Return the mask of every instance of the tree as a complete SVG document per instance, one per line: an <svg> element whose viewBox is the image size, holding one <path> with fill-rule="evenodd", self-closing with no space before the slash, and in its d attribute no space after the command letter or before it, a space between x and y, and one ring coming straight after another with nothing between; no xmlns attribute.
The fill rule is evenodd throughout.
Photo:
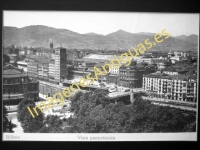
<svg viewBox="0 0 200 150"><path fill-rule="evenodd" d="M74 108L75 118L71 118L67 119L67 123L68 121L70 127L65 128L64 131L67 132L81 132L85 133L114 132L123 132L123 127L120 127L125 125L125 120L128 115L128 110L124 104L122 103L117 104L117 105L113 104L109 104L107 99L106 96L108 92L107 92L103 90L95 90L94 92L82 93L77 93L74 98L73 96L72 103L72 107Z"/></svg>
<svg viewBox="0 0 200 150"><path fill-rule="evenodd" d="M9 122L7 116L7 110L5 106L3 106L3 132L6 132L8 128L7 126Z"/></svg>
<svg viewBox="0 0 200 150"><path fill-rule="evenodd" d="M134 103L127 105L121 102L116 104L112 103L108 103L106 96L106 91L96 90L93 92L81 93L77 93L72 99L72 104L74 112L74 117L66 118L65 126L62 132L67 133L135 133L164 132L192 132L196 131L196 119L195 115L175 108L165 107L153 104L149 101L143 100L140 96L136 97ZM46 128L42 129L46 131Z"/></svg>
<svg viewBox="0 0 200 150"><path fill-rule="evenodd" d="M37 132L43 127L44 123L43 120L44 122L44 115L37 107L36 109L39 115L34 117L34 119L31 115L27 108L28 106L32 111L35 106L35 104L33 100L29 99L24 99L19 103L17 113L18 113L17 116L18 120L21 122L22 128L23 128L25 133L33 133Z"/></svg>
<svg viewBox="0 0 200 150"><path fill-rule="evenodd" d="M57 133L62 132L62 127L63 121L56 115L57 116L49 115L44 119L44 123L43 127L38 131L41 133Z"/></svg>
<svg viewBox="0 0 200 150"><path fill-rule="evenodd" d="M25 112L21 110L25 108L27 109L26 105L27 106L29 104L34 104L34 100L30 99L24 99L26 98L22 99L18 105L17 113L17 117L18 121L22 121L24 118L24 116Z"/></svg>
<svg viewBox="0 0 200 150"><path fill-rule="evenodd" d="M132 132L185 132L188 128L184 128L189 124L194 123L196 120L194 116L195 115L190 115L184 116L182 111L178 109L174 108L160 106L151 104L150 101L144 101L143 99L139 98L138 98L131 107L132 107L132 111L130 123L132 128Z"/></svg>
<svg viewBox="0 0 200 150"><path fill-rule="evenodd" d="M21 123L22 127L23 128L25 133L35 133L39 131L44 125L44 115L37 107L36 109L39 115L34 117L34 119L31 115L27 108L28 106L32 111L34 106L35 108L35 105L33 104L28 104L27 106L26 104L26 108L25 106L20 113L22 114L19 114L25 118L21 119Z"/></svg>

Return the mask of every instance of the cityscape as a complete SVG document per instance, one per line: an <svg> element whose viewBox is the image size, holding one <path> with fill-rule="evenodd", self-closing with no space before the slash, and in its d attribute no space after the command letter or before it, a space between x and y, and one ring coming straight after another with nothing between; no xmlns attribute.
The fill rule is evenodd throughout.
<svg viewBox="0 0 200 150"><path fill-rule="evenodd" d="M166 26L166 31L169 35L164 38L158 37L164 28L160 28L154 34L154 31L133 33L120 29L107 35L99 34L92 32L83 34L75 31L70 31L67 27L64 29L39 24L20 27L16 27L4 25L3 30L3 125L3 133L165 133L196 132L198 96L198 64L199 37L198 32L187 35L184 34L175 36ZM145 48L142 53L136 44L145 43L147 38L149 41L150 48ZM127 52L129 49L136 57ZM163 39L162 43L155 39ZM98 75L95 69L98 68ZM84 85L80 82L84 80ZM92 80L85 81L88 78Z"/></svg>

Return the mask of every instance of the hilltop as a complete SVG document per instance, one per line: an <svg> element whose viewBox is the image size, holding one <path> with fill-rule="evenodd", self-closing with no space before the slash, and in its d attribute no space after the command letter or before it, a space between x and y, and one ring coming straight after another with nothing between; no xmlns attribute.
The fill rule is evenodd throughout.
<svg viewBox="0 0 200 150"><path fill-rule="evenodd" d="M142 42L148 38L153 41L153 35L156 33L147 33L143 32L137 33L132 33L125 31L121 30L111 33L107 35L103 35L91 32L91 33L82 34L72 31L65 29L58 29L51 27L40 25L31 25L33 26L22 27L24 28L9 27L7 26L3 27L3 35L4 39L3 41L4 45L19 45L37 47L49 47L49 39L52 39L55 47L59 47L62 42L62 46L68 48L96 48L119 49L128 49ZM166 46L170 48L177 48L181 50L191 48L196 48L198 43L198 35L193 35L187 36L183 35L176 37L171 37L160 45L162 46Z"/></svg>

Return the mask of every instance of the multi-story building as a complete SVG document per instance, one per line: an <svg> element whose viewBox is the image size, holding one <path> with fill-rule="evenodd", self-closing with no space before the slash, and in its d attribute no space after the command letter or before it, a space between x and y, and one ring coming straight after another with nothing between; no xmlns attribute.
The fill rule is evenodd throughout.
<svg viewBox="0 0 200 150"><path fill-rule="evenodd" d="M6 54L16 54L18 58L19 54L19 49L18 48L10 47L5 48L7 47L3 47L3 53Z"/></svg>
<svg viewBox="0 0 200 150"><path fill-rule="evenodd" d="M134 88L141 88L142 86L143 75L146 74L156 72L157 68L157 66L155 65L148 64L144 62L137 64L137 62L136 61L132 61L131 65L127 67L125 66L124 65L120 67L119 72L119 84L117 85L121 85L125 87Z"/></svg>
<svg viewBox="0 0 200 150"><path fill-rule="evenodd" d="M10 62L12 63L16 61L17 61L18 57L17 58L17 54L11 53L13 54L7 54L10 58Z"/></svg>
<svg viewBox="0 0 200 150"><path fill-rule="evenodd" d="M23 49L20 49L19 51L19 55L26 55L27 53L27 51Z"/></svg>
<svg viewBox="0 0 200 150"><path fill-rule="evenodd" d="M50 59L54 59L55 49L51 48L35 48L33 49L34 48L27 50L27 53L29 57L31 56L32 57L33 56L38 57L42 57Z"/></svg>
<svg viewBox="0 0 200 150"><path fill-rule="evenodd" d="M28 62L27 67L27 74L32 78L38 78L38 63L34 62Z"/></svg>
<svg viewBox="0 0 200 150"><path fill-rule="evenodd" d="M38 63L38 79L42 79L43 80L48 81L49 77L49 61L47 62Z"/></svg>
<svg viewBox="0 0 200 150"><path fill-rule="evenodd" d="M144 65L140 64L141 65L136 65L138 64L134 61L132 61L132 63L128 67L124 65L122 65L119 69L119 85L126 87L133 88L138 88L142 87L142 80L143 74L145 74L147 70L146 70Z"/></svg>
<svg viewBox="0 0 200 150"><path fill-rule="evenodd" d="M15 48L13 52L13 53L17 55L18 58L19 56L19 49L17 49Z"/></svg>
<svg viewBox="0 0 200 150"><path fill-rule="evenodd" d="M109 73L113 75L119 75L119 71L120 65L116 62L114 60L115 66L116 66L118 67L114 67L114 65L110 64L111 68L109 68Z"/></svg>
<svg viewBox="0 0 200 150"><path fill-rule="evenodd" d="M159 72L154 73L148 74L143 76L143 89L150 95L154 97L163 98L174 100L185 101L192 102L196 102L197 100L197 76L193 74L187 75L186 74L180 75L170 75Z"/></svg>
<svg viewBox="0 0 200 150"><path fill-rule="evenodd" d="M55 61L51 61L49 64L49 81L52 81L50 80L54 81L55 77Z"/></svg>
<svg viewBox="0 0 200 150"><path fill-rule="evenodd" d="M66 49L64 48L59 48L55 49L55 80L57 80L59 82L64 81L67 77L67 64Z"/></svg>
<svg viewBox="0 0 200 150"><path fill-rule="evenodd" d="M54 63L54 60L47 59L37 58L37 59L35 58L34 62L28 62L27 68L28 74L30 77L35 78L42 80L48 81L49 79L49 66L53 64L51 63ZM55 74L54 75L55 77Z"/></svg>
<svg viewBox="0 0 200 150"><path fill-rule="evenodd" d="M184 52L180 51L175 51L174 54L176 56L180 56L178 57L183 56Z"/></svg>
<svg viewBox="0 0 200 150"><path fill-rule="evenodd" d="M19 103L23 98L31 98L37 101L39 97L39 85L38 81L34 80L31 80L29 77L23 70L13 66L10 63L3 68L3 101L5 105L15 105Z"/></svg>
<svg viewBox="0 0 200 150"><path fill-rule="evenodd" d="M27 62L23 61L17 61L17 67L24 70L26 73L27 71Z"/></svg>

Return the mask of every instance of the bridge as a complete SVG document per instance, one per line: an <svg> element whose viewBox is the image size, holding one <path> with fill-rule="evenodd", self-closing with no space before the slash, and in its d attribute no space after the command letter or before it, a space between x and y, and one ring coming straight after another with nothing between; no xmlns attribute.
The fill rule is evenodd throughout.
<svg viewBox="0 0 200 150"><path fill-rule="evenodd" d="M115 92L110 93L107 95L107 99L112 102L125 101L129 102L130 104L130 91L127 92L123 92L117 91ZM45 86L45 87L42 88L45 88L47 86L50 88L56 88L58 92L59 91L62 91L64 88L69 87L74 83L72 82L68 80L68 81L63 82L63 85L57 85L47 82L43 81L39 81L40 83L41 84ZM108 87L91 86L83 87L80 86L80 91L84 92L89 91L94 91L96 89L108 90ZM131 89L133 90L133 95L138 94L136 93L141 93L142 89L140 88ZM52 93L51 95L55 94L55 92L49 92ZM75 85L74 88L78 90ZM44 89L42 89L40 90L44 91ZM44 93L43 93L44 95L46 94ZM78 82L77 84L79 85ZM75 93L70 93L73 94ZM46 89L45 91L47 91ZM51 89L50 91L52 91Z"/></svg>
<svg viewBox="0 0 200 150"><path fill-rule="evenodd" d="M132 89L131 88L132 92L131 91L127 92L118 92L118 91L110 93L107 95L108 100L113 101L116 103L119 101L124 101L122 102L128 103L133 102L135 97L136 97L136 95L143 92L142 88L134 88L136 89Z"/></svg>

